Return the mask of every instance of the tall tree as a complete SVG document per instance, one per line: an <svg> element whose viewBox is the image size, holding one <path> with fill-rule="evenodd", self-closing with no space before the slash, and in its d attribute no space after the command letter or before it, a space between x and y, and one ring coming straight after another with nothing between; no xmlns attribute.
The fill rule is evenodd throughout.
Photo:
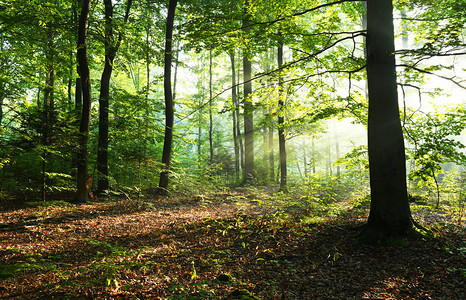
<svg viewBox="0 0 466 300"><path fill-rule="evenodd" d="M114 41L114 17L113 10L114 6L111 0L104 0L105 10L105 30L104 28L105 64L104 69L102 73L101 80L99 100L99 136L98 143L97 164L98 178L97 193L100 194L109 189L108 170L108 148L109 144L108 137L109 130L108 126L109 118L109 103L110 81L113 69L114 60L121 43L122 38L121 29L116 41ZM124 19L125 24L129 17L132 0L128 0Z"/></svg>
<svg viewBox="0 0 466 300"><path fill-rule="evenodd" d="M235 169L236 181L239 181L240 163L240 159L239 138L237 128L237 113L238 107L237 103L236 82L235 57L235 52L234 50L229 53L231 64L231 82L232 86L231 90L232 98L232 104L233 112L232 110L233 132L234 147L235 155Z"/></svg>
<svg viewBox="0 0 466 300"><path fill-rule="evenodd" d="M45 52L46 62L46 74L43 97L42 116L42 145L44 148L42 152L42 188L41 195L42 201L45 201L47 180L47 159L48 161L47 149L49 138L50 128L53 122L54 115L53 111L54 107L54 86L55 76L54 55L53 34L51 29L47 27L47 40Z"/></svg>
<svg viewBox="0 0 466 300"><path fill-rule="evenodd" d="M165 118L166 116L165 128L164 143L162 157L162 168L160 176L159 185L157 193L160 194L166 194L168 188L169 176L172 152L173 128L174 120L174 107L172 90L171 85L171 74L172 52L172 44L174 21L175 13L177 4L177 0L170 0L169 3L166 25L165 52L164 65L164 86L165 108Z"/></svg>
<svg viewBox="0 0 466 300"><path fill-rule="evenodd" d="M395 58L393 14L392 0L372 0L367 2L367 73L369 100L368 133L368 149L370 170L371 204L367 226L368 232L385 236L405 234L412 226L412 220L407 195L405 150L402 129L399 114Z"/></svg>
<svg viewBox="0 0 466 300"><path fill-rule="evenodd" d="M76 69L78 76L76 77L75 84L75 110L78 114L82 107L82 81L80 72L79 61L77 63ZM74 31L78 33L79 29L79 22L78 11L77 7L81 7L82 5L82 0L77 0L77 3L73 3L72 7L73 13L73 21L74 28L73 26Z"/></svg>
<svg viewBox="0 0 466 300"><path fill-rule="evenodd" d="M286 143L284 129L284 110L285 106L284 101L284 83L283 77L280 73L279 77L278 90L279 97L278 106L278 127L279 149L279 157L280 175L280 191L287 192L287 164L286 147ZM278 53L277 57L278 61L278 69L282 68L283 64L283 43L280 43L278 49Z"/></svg>
<svg viewBox="0 0 466 300"><path fill-rule="evenodd" d="M245 50L243 53L243 69L244 91L244 127L245 157L245 161L243 173L243 184L247 184L251 182L254 177L254 137L253 114L252 91L252 83L251 79L252 75L252 63L250 57L251 54L246 44ZM242 23L243 31L247 34L250 30L249 26L250 22L249 9L249 1L245 0L244 15Z"/></svg>
<svg viewBox="0 0 466 300"><path fill-rule="evenodd" d="M81 120L79 130L79 139L77 157L77 187L76 202L86 202L88 199L88 165L87 163L88 151L87 147L91 113L91 86L90 73L87 56L87 33L89 18L89 13L91 6L91 0L84 0L82 3L81 14L80 12L78 31L78 40L77 59L78 61L82 85L82 96L83 96Z"/></svg>
<svg viewBox="0 0 466 300"><path fill-rule="evenodd" d="M210 163L212 164L214 159L213 144L213 135L212 137L213 131L213 119L212 110L213 94L213 90L212 83L213 85L212 78L212 50L210 50L209 53L209 137Z"/></svg>

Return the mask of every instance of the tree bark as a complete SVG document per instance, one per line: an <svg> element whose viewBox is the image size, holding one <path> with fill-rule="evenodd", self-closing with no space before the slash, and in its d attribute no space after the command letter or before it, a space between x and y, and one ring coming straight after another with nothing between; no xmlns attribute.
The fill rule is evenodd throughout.
<svg viewBox="0 0 466 300"><path fill-rule="evenodd" d="M240 163L239 148L239 144L237 130L237 113L238 107L237 102L236 85L236 81L235 58L235 53L233 50L230 54L231 65L232 79L232 83L231 81L232 87L231 91L232 93L232 103L233 111L232 115L233 121L233 137L234 141L235 161L235 169L236 181L239 182Z"/></svg>
<svg viewBox="0 0 466 300"><path fill-rule="evenodd" d="M0 129L2 125L3 115L3 108L4 98L3 94L4 92L4 88L2 84L0 82Z"/></svg>
<svg viewBox="0 0 466 300"><path fill-rule="evenodd" d="M278 90L279 95L278 108L278 127L279 149L279 154L280 176L280 191L287 192L287 164L286 143L284 129L284 116L285 104L283 100L284 96L284 82L283 77L280 73L279 77ZM283 65L283 45L284 44L280 43L278 49L278 54L277 58L278 62L278 68L280 69Z"/></svg>
<svg viewBox="0 0 466 300"><path fill-rule="evenodd" d="M164 67L164 86L165 108L166 123L165 128L164 143L162 157L162 169L157 194L162 195L168 193L168 187L172 150L173 129L174 117L173 96L171 86L171 74L172 52L172 45L173 29L176 6L177 6L177 0L170 0L168 10L166 25L165 54Z"/></svg>
<svg viewBox="0 0 466 300"><path fill-rule="evenodd" d="M372 0L367 2L367 24L368 28L367 37L367 71L369 102L368 133L368 148L370 172L371 201L370 213L367 224L367 229L378 236L404 235L412 226L412 221L407 195L405 149L399 113L394 48L393 6L391 0Z"/></svg>
<svg viewBox="0 0 466 300"><path fill-rule="evenodd" d="M275 177L275 163L274 144L274 132L273 134L274 127L272 122L271 121L268 127L268 143L269 163L269 178L271 182L273 182Z"/></svg>
<svg viewBox="0 0 466 300"><path fill-rule="evenodd" d="M47 148L49 141L49 134L51 130L51 123L53 123L53 119L54 113L53 114L54 104L53 94L55 76L53 59L53 43L51 39L49 42L46 56L47 60L47 70L45 82L44 93L43 105L42 112L42 145L44 148L41 156L42 164L42 175L41 200L46 201L47 171L47 163L48 157Z"/></svg>
<svg viewBox="0 0 466 300"><path fill-rule="evenodd" d="M112 0L104 0L105 10L105 37L104 41L105 51L105 63L103 72L101 78L99 101L99 135L98 142L97 165L98 177L97 194L101 194L105 191L109 189L108 168L108 150L109 142L108 138L109 130L109 111L110 81L113 69L113 64L123 36L120 33L116 42L114 42L113 24L113 5ZM124 21L127 22L132 1L133 0L128 0Z"/></svg>
<svg viewBox="0 0 466 300"><path fill-rule="evenodd" d="M209 142L210 158L209 160L212 165L214 159L213 144L213 136L212 138L213 132L213 125L212 104L213 98L212 77L212 52L210 49L209 56Z"/></svg>
<svg viewBox="0 0 466 300"><path fill-rule="evenodd" d="M79 59L77 62L77 68L76 70L78 75L75 81L75 109L77 114L81 112L82 108L82 84L80 70L79 63ZM77 12L76 6L77 5L73 4L73 13L75 21L75 30L78 34L79 29L79 18ZM80 7L82 6L82 0L78 0L77 6Z"/></svg>
<svg viewBox="0 0 466 300"><path fill-rule="evenodd" d="M336 157L335 159L337 162L340 157L340 146L338 132L338 124L336 120L335 131L335 146L336 154L335 152ZM337 165L336 170L337 168L337 175L336 175L339 179L341 171L340 165Z"/></svg>
<svg viewBox="0 0 466 300"><path fill-rule="evenodd" d="M110 81L113 68L113 64L117 49L113 44L113 5L111 0L104 0L105 10L105 38L104 42L105 50L105 62L104 69L101 76L100 92L99 97L99 135L98 140L97 163L98 179L97 190L97 194L101 194L105 191L109 189L108 170L108 136L109 130L108 126L109 122L109 99Z"/></svg>
<svg viewBox="0 0 466 300"><path fill-rule="evenodd" d="M315 139L316 138L312 137L312 173L315 174L316 172L316 161L317 157L315 149Z"/></svg>
<svg viewBox="0 0 466 300"><path fill-rule="evenodd" d="M236 111L236 115L237 127L236 125L237 131L237 135L239 146L239 156L241 171L242 169L244 173L244 164L245 159L244 150L244 146L243 139L241 131L240 112L240 106L238 96L236 99L236 105L237 109ZM237 85L236 88L236 95L239 95L240 93L239 85ZM240 82L240 73L238 70L237 75L237 82Z"/></svg>
<svg viewBox="0 0 466 300"><path fill-rule="evenodd" d="M76 202L86 202L88 199L88 185L87 146L91 112L91 89L90 74L87 57L87 32L89 16L89 12L91 7L91 0L84 0L82 3L82 8L79 20L77 57L82 83L82 111L79 131L77 160L77 187Z"/></svg>
<svg viewBox="0 0 466 300"><path fill-rule="evenodd" d="M243 175L243 184L250 184L254 176L254 142L253 119L252 89L252 84L251 80L252 74L252 64L249 58L250 53L246 49L243 53L244 99L244 128L245 160ZM249 25L250 21L247 9L249 2L245 0L245 5L243 23L243 30L247 33L249 30Z"/></svg>

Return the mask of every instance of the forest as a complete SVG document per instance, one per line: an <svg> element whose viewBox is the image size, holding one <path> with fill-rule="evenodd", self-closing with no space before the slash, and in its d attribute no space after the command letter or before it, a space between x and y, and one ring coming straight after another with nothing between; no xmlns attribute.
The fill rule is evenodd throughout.
<svg viewBox="0 0 466 300"><path fill-rule="evenodd" d="M465 235L466 153L466 0L22 0L0 0L0 298L9 299L466 299L466 239Z"/></svg>

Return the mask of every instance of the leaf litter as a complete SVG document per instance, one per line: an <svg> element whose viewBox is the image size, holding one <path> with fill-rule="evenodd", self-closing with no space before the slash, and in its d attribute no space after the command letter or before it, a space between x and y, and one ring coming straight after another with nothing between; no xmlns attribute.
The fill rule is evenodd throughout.
<svg viewBox="0 0 466 300"><path fill-rule="evenodd" d="M244 289L263 299L465 299L466 254L464 227L442 213L436 220L430 212L428 226L437 228L435 237L422 240L396 241L391 245L363 245L357 242L355 227L362 224L367 216L367 209L353 208L327 218L313 219L316 212L311 209L293 210L280 209L272 196L265 201L251 201L250 195L232 193L192 197L176 197L142 201L118 200L71 206L28 207L9 210L0 215L0 298L9 299L222 299L235 290Z"/></svg>

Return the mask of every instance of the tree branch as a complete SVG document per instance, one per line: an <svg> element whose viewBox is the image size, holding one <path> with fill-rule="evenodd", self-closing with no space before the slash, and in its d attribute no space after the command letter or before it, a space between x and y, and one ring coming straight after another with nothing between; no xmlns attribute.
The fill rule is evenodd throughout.
<svg viewBox="0 0 466 300"><path fill-rule="evenodd" d="M458 81L454 79L456 77L449 77L438 74L435 73L430 71L424 70L414 66L406 64L400 64L396 66L398 67L402 67L409 68L421 73L435 76L442 79L447 80L453 83L459 87L463 89L466 89L466 85L465 87L462 83L462 81Z"/></svg>
<svg viewBox="0 0 466 300"><path fill-rule="evenodd" d="M306 53L307 55L301 58L284 65L281 67L255 76L249 80L239 83L234 86L229 87L216 94L213 98L207 101L194 110L178 120L178 121L174 123L178 123L186 119L204 107L224 93L234 88L245 84L246 83L254 81L263 77L271 75L286 69L294 65L312 58L317 58L317 56L332 48L340 43L349 39L353 39L364 34L362 31L350 37L345 37L336 41L315 53ZM361 71L367 66L365 65L353 70L342 70L326 71L298 78L296 78L286 81L287 82L297 81L304 78L308 79L315 76L320 76L324 74L337 73L355 73ZM342 1L342 2L355 1L355 0Z"/></svg>

